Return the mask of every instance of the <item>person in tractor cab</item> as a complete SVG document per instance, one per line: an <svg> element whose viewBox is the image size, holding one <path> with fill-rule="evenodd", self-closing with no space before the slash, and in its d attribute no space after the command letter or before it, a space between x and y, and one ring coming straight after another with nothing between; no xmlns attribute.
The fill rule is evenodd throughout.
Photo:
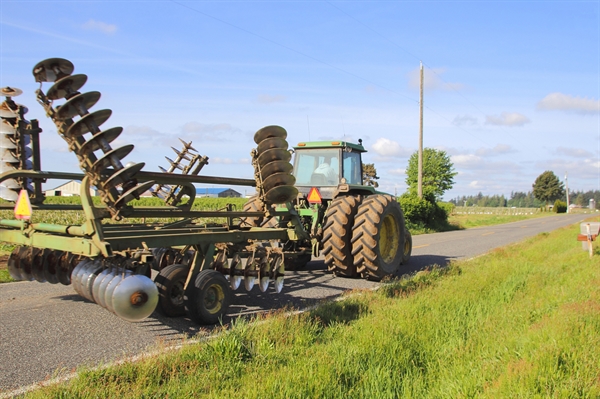
<svg viewBox="0 0 600 399"><path fill-rule="evenodd" d="M317 184L332 185L338 185L338 176L334 169L327 162L323 162L315 169L313 173L313 178L310 180L315 180L315 175L321 175L323 176L322 182L316 182Z"/></svg>

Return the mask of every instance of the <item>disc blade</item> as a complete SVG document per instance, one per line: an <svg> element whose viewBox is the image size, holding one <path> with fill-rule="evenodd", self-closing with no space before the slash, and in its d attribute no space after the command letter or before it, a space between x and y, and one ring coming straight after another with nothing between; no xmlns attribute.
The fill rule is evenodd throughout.
<svg viewBox="0 0 600 399"><path fill-rule="evenodd" d="M120 283L122 280L133 273L129 270L119 271L115 278L111 280L106 289L104 298L106 306L108 310L114 313L114 308L112 303L113 295L115 289Z"/></svg>
<svg viewBox="0 0 600 399"><path fill-rule="evenodd" d="M13 119L18 117L18 111L11 109L6 102L2 102L0 105L0 117L5 118L13 118Z"/></svg>
<svg viewBox="0 0 600 399"><path fill-rule="evenodd" d="M72 125L71 125L67 131L66 136L71 138L78 137L87 133L91 132L95 134L100 131L99 127L108 120L112 113L111 109L102 109L88 114L84 116Z"/></svg>
<svg viewBox="0 0 600 399"><path fill-rule="evenodd" d="M111 174L102 184L102 186L110 188L115 187L128 181L132 179L146 164L142 162L125 167Z"/></svg>
<svg viewBox="0 0 600 399"><path fill-rule="evenodd" d="M31 266L32 256L32 249L34 248L28 247L24 247L20 252L20 261L19 266L21 273L22 280L29 281L33 281L32 264Z"/></svg>
<svg viewBox="0 0 600 399"><path fill-rule="evenodd" d="M99 285L98 290L98 295L97 300L96 302L101 306L105 308L107 308L106 302L106 298L105 296L107 288L110 283L116 276L116 269L113 268L102 280Z"/></svg>
<svg viewBox="0 0 600 399"><path fill-rule="evenodd" d="M104 269L101 260L96 260L90 268L83 281L83 291L87 299L93 302L95 302L93 295L93 286L94 282L97 277Z"/></svg>
<svg viewBox="0 0 600 399"><path fill-rule="evenodd" d="M106 140L107 143L111 143L122 133L123 129L122 127L114 127L101 132L97 133L91 138L84 143L80 149L81 152L86 154L97 151L101 148L100 140Z"/></svg>
<svg viewBox="0 0 600 399"><path fill-rule="evenodd" d="M247 291L251 291L255 284L255 282L256 278L252 276L245 276L244 279L245 288Z"/></svg>
<svg viewBox="0 0 600 399"><path fill-rule="evenodd" d="M286 173L277 173L270 176L263 180L263 187L266 193L273 188L280 186L293 186L296 180L294 176Z"/></svg>
<svg viewBox="0 0 600 399"><path fill-rule="evenodd" d="M12 202L16 202L18 198L19 194L17 192L6 187L0 186L0 198Z"/></svg>
<svg viewBox="0 0 600 399"><path fill-rule="evenodd" d="M139 275L132 275L127 277L116 287L112 296L112 305L116 314L123 319L130 321L138 321L150 316L155 309L158 302L158 289L151 279L145 276Z"/></svg>
<svg viewBox="0 0 600 399"><path fill-rule="evenodd" d="M0 133L4 134L8 134L13 135L16 133L16 127L12 125L12 124L5 120L2 120L0 124Z"/></svg>
<svg viewBox="0 0 600 399"><path fill-rule="evenodd" d="M33 69L33 73L36 82L54 82L57 78L57 73L64 75L69 75L73 72L74 68L73 64L69 61L65 59L59 58L51 58L42 61L35 65Z"/></svg>
<svg viewBox="0 0 600 399"><path fill-rule="evenodd" d="M264 201L269 204L279 204L284 203L290 201L296 197L298 193L297 187L289 186L278 186L270 190L265 194Z"/></svg>
<svg viewBox="0 0 600 399"><path fill-rule="evenodd" d="M124 158L134 149L134 145L129 144L110 151L105 153L103 157L99 159L93 164L92 169L94 172L99 173L111 166L116 167L112 163L116 160L112 158L116 158L120 163L120 160Z"/></svg>
<svg viewBox="0 0 600 399"><path fill-rule="evenodd" d="M0 161L13 164L17 163L20 161L16 157L15 151L10 149L2 149L2 153L0 157Z"/></svg>
<svg viewBox="0 0 600 399"><path fill-rule="evenodd" d="M0 89L0 95L8 97L15 97L20 95L24 92L20 89L6 86Z"/></svg>
<svg viewBox="0 0 600 399"><path fill-rule="evenodd" d="M284 139L277 137L272 137L261 141L258 145L257 150L259 154L260 154L267 150L275 148L287 150L288 148L288 142Z"/></svg>
<svg viewBox="0 0 600 399"><path fill-rule="evenodd" d="M293 170L292 164L286 161L275 161L268 163L260 168L260 172L263 180L272 175L278 173L285 173L290 174Z"/></svg>
<svg viewBox="0 0 600 399"><path fill-rule="evenodd" d="M263 276L265 277L261 277L259 281L259 287L262 292L266 292L268 288L269 282L270 280L268 276Z"/></svg>
<svg viewBox="0 0 600 399"><path fill-rule="evenodd" d="M50 249L44 249L41 255L42 259L42 265L43 275L46 281L52 284L56 284L60 282L55 263L50 263L49 261L50 255L54 252Z"/></svg>
<svg viewBox="0 0 600 399"><path fill-rule="evenodd" d="M39 282L47 282L44 276L43 267L43 251L38 248L33 248L31 254L32 259L31 264L32 274L34 279Z"/></svg>
<svg viewBox="0 0 600 399"><path fill-rule="evenodd" d="M19 265L20 261L19 255L20 253L21 247L16 247L11 253L7 262L8 271L10 275L14 280L19 281L22 279Z"/></svg>
<svg viewBox="0 0 600 399"><path fill-rule="evenodd" d="M16 143L11 139L15 136L4 134L0 134L0 148L7 149L16 149L17 147Z"/></svg>
<svg viewBox="0 0 600 399"><path fill-rule="evenodd" d="M254 138L255 143L258 144L267 138L276 137L284 139L287 137L287 133L285 129L279 126L274 125L270 126L267 126L260 129L255 133Z"/></svg>
<svg viewBox="0 0 600 399"><path fill-rule="evenodd" d="M106 268L98 274L94 281L92 285L92 296L95 302L100 305L101 304L99 300L100 292L100 287L103 280L109 275L111 275L111 270L110 268Z"/></svg>
<svg viewBox="0 0 600 399"><path fill-rule="evenodd" d="M60 120L64 120L78 116L85 116L89 111L89 109L95 105L101 97L101 93L97 91L91 91L74 96L61 106L57 107L56 118Z"/></svg>
<svg viewBox="0 0 600 399"><path fill-rule="evenodd" d="M66 76L56 81L54 85L50 87L46 93L46 97L51 100L55 100L64 98L68 95L72 93L76 92L85 84L87 80L87 76L84 74L76 74L74 75Z"/></svg>
<svg viewBox="0 0 600 399"><path fill-rule="evenodd" d="M234 276L230 276L230 286L233 291L237 290L241 284L242 278L242 276L236 275L232 275Z"/></svg>
<svg viewBox="0 0 600 399"><path fill-rule="evenodd" d="M119 208L127 204L127 203L135 198L137 198L155 184L154 180L140 184L125 193L116 201L115 206Z"/></svg>
<svg viewBox="0 0 600 399"><path fill-rule="evenodd" d="M6 188L15 190L16 189L20 189L21 187L21 185L14 179L9 179L2 181L0 184L1 187L5 187Z"/></svg>
<svg viewBox="0 0 600 399"><path fill-rule="evenodd" d="M274 148L265 151L258 156L258 163L262 168L262 166L274 161L282 161L289 162L291 158L291 154L288 150L276 148Z"/></svg>
<svg viewBox="0 0 600 399"><path fill-rule="evenodd" d="M282 290L284 285L284 278L282 275L274 280L274 288L276 292L277 293L281 293Z"/></svg>

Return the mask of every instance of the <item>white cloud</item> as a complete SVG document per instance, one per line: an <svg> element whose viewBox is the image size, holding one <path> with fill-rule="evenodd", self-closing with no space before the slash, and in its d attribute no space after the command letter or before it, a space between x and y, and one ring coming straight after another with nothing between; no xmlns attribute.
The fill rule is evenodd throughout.
<svg viewBox="0 0 600 399"><path fill-rule="evenodd" d="M592 158L594 155L590 152L586 150L578 148L577 148L558 147L555 152L558 155L563 155L582 159L587 158Z"/></svg>
<svg viewBox="0 0 600 399"><path fill-rule="evenodd" d="M485 124L500 126L509 126L507 127L523 126L526 124L531 122L529 118L522 114L515 112L512 113L504 112L500 116L492 115L486 116L486 120Z"/></svg>
<svg viewBox="0 0 600 399"><path fill-rule="evenodd" d="M473 126L478 125L478 119L469 115L465 115L463 116L456 116L452 122L453 125L458 126Z"/></svg>
<svg viewBox="0 0 600 399"><path fill-rule="evenodd" d="M582 97L576 97L561 93L555 92L548 95L538 102L537 109L542 110L556 110L579 113L582 114L595 114L599 112L600 108L600 104L598 100L592 98Z"/></svg>
<svg viewBox="0 0 600 399"><path fill-rule="evenodd" d="M479 165L482 161L482 157L472 154L464 154L460 155L455 155L451 156L451 160L454 165L458 167L470 167L475 165Z"/></svg>
<svg viewBox="0 0 600 399"><path fill-rule="evenodd" d="M479 181L475 180L469 183L469 187L472 188L476 189L480 189L484 187Z"/></svg>
<svg viewBox="0 0 600 399"><path fill-rule="evenodd" d="M259 95L257 99L258 103L265 104L271 104L276 103L285 102L286 98L285 96L281 95L275 95L261 94L263 95Z"/></svg>
<svg viewBox="0 0 600 399"><path fill-rule="evenodd" d="M460 90L464 88L464 85L460 83L454 83L446 82L440 77L445 72L445 68L424 68L424 75L423 82L424 90ZM420 86L420 68L417 68L408 73L409 83L409 87L418 89Z"/></svg>
<svg viewBox="0 0 600 399"><path fill-rule="evenodd" d="M390 169L388 170L388 174L393 175L405 175L406 173L406 169L400 168L396 168L398 169Z"/></svg>
<svg viewBox="0 0 600 399"><path fill-rule="evenodd" d="M97 21L92 18L85 23L81 26L86 30L97 31L110 35L114 34L117 30L117 26L113 24L109 24L101 21Z"/></svg>
<svg viewBox="0 0 600 399"><path fill-rule="evenodd" d="M511 147L510 145L502 144L497 144L495 147L491 148L479 148L475 153L479 156L494 156L517 152L516 151L516 150Z"/></svg>
<svg viewBox="0 0 600 399"><path fill-rule="evenodd" d="M392 140L385 138L380 138L373 144L372 148L373 152L383 157L403 157L410 156L411 152L410 150L404 148L398 143Z"/></svg>

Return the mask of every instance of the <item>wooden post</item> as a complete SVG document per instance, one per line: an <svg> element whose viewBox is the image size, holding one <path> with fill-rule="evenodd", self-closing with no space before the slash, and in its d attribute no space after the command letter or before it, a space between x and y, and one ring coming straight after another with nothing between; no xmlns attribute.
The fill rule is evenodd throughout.
<svg viewBox="0 0 600 399"><path fill-rule="evenodd" d="M587 239L587 241L589 253L590 258L594 257L593 256L592 238L591 233L590 225L588 222L586 225Z"/></svg>
<svg viewBox="0 0 600 399"><path fill-rule="evenodd" d="M423 65L421 61L420 66L420 112L419 135L418 162L418 196L421 200L423 197L422 187L423 173L423 84L424 82Z"/></svg>

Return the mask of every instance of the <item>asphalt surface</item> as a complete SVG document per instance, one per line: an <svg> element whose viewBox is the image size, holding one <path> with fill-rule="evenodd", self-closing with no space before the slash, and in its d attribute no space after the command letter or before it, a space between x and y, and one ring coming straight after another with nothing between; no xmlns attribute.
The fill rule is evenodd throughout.
<svg viewBox="0 0 600 399"><path fill-rule="evenodd" d="M0 397L9 395L12 390L71 373L80 365L94 366L124 358L166 344L178 343L199 333L210 334L211 327L194 325L188 318L165 318L155 313L143 321L134 323L126 322L99 306L82 298L69 286L32 282L0 283ZM411 262L398 274L412 273L434 265L445 265L455 259L471 258L485 253L494 248L507 245L537 234L580 222L590 216L578 214L550 216L501 225L435 234L414 236ZM242 287L237 290L225 322L237 317L287 307L302 308L323 300L333 298L348 290L374 288L378 283L357 279L337 278L326 272L322 260L309 263L303 271L286 271L286 283L282 293L276 294L271 287L265 294L256 287L249 293Z"/></svg>

